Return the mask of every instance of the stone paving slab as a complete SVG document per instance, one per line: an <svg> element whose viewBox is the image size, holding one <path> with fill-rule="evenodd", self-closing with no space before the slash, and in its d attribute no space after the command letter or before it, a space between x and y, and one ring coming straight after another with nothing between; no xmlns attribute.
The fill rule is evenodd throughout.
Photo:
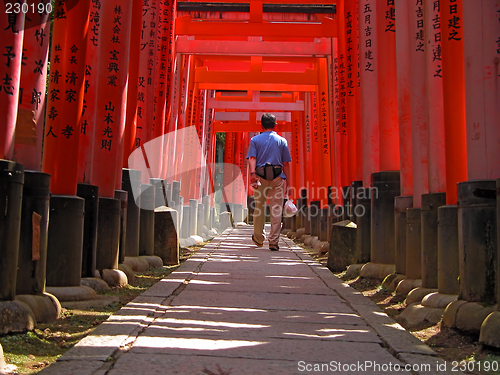
<svg viewBox="0 0 500 375"><path fill-rule="evenodd" d="M340 325L344 326L357 325L365 326L367 322L358 315L352 312L348 313L319 312L299 311L268 310L260 309L232 309L228 308L208 307L178 306L169 306L161 318L168 318L194 320L216 320L220 322L235 322L258 323L266 324L274 322L312 323L331 325L336 326Z"/></svg>
<svg viewBox="0 0 500 375"><path fill-rule="evenodd" d="M251 339L226 339L223 334L218 338L196 337L171 337L149 336L145 334L138 337L129 353L136 354L159 354L166 353L174 355L200 355L220 357L278 360L288 360L327 361L336 360L348 363L356 363L359 359L377 361L383 363L401 363L378 343L368 343L333 341L326 341L322 340L314 343L310 340L261 338Z"/></svg>
<svg viewBox="0 0 500 375"><path fill-rule="evenodd" d="M314 362L308 362L300 360L265 360L242 358L223 358L194 355L189 356L165 354L162 355L134 354L122 356L108 375L133 375L140 373L151 375L179 374L184 375L195 375L206 374L205 369L215 374L221 374L220 370L236 375L300 375L316 373L327 373L329 372L305 371L308 365L313 369ZM361 373L369 375L378 374L409 374L409 372L394 372L370 371L363 367L363 372L358 371L357 364L355 365L356 371L334 371L337 364L328 362L336 360L332 359L327 362L320 362L318 366L323 366L323 369L332 369L331 373L352 374L357 374ZM341 362L340 365L346 364Z"/></svg>
<svg viewBox="0 0 500 375"><path fill-rule="evenodd" d="M254 292L228 293L212 291L203 292L187 289L173 300L172 306L187 305L221 307L251 307L265 309L286 310L343 312L348 313L352 311L350 307L344 303L340 297L336 296L312 295L303 294L299 298L295 294Z"/></svg>
<svg viewBox="0 0 500 375"><path fill-rule="evenodd" d="M159 318L150 326L142 334L157 337L208 337L215 338L222 334L225 339L237 340L241 338L250 339L275 338L286 339L302 339L306 340L315 339L333 341L366 342L382 343L380 339L374 331L368 326L356 326L328 325L317 323L270 322L250 323L226 322L218 319L209 321L182 319L165 318Z"/></svg>
<svg viewBox="0 0 500 375"><path fill-rule="evenodd" d="M292 276L283 276L279 277L273 275L256 277L255 275L247 275L229 276L195 276L189 283L186 290L229 292L258 292L264 290L270 293L283 293L306 294L327 295L338 296L335 291L327 287L324 283L317 279L304 277L302 279L308 281L301 283Z"/></svg>
<svg viewBox="0 0 500 375"><path fill-rule="evenodd" d="M315 275L310 269L301 265L295 265L292 267L287 267L286 263L278 267L272 268L266 268L261 264L256 264L254 266L247 264L243 265L235 263L207 262L203 267L203 271L206 272L218 273L227 271L229 267L232 273L237 273L250 275L254 275L255 278L263 276L288 276L307 277L311 277Z"/></svg>

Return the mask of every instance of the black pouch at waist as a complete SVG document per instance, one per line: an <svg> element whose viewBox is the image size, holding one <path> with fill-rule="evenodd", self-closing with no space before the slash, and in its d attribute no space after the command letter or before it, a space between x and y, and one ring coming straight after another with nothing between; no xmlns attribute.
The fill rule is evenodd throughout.
<svg viewBox="0 0 500 375"><path fill-rule="evenodd" d="M256 174L260 177L265 179L266 180L272 180L279 176L282 172L282 166L278 165L272 165L268 163L264 166L256 168Z"/></svg>

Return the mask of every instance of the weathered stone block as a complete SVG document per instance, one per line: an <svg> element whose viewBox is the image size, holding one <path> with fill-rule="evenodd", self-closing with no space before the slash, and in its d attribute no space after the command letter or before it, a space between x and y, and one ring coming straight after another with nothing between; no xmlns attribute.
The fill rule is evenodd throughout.
<svg viewBox="0 0 500 375"><path fill-rule="evenodd" d="M160 207L155 210L155 255L159 256L163 261L163 264L167 266L171 266L179 264L179 238L175 225L177 222L177 211L171 208L165 207Z"/></svg>
<svg viewBox="0 0 500 375"><path fill-rule="evenodd" d="M231 212L227 211L220 213L220 217L219 219L220 223L220 227L221 231L222 231L228 228L232 227L232 223L233 221Z"/></svg>
<svg viewBox="0 0 500 375"><path fill-rule="evenodd" d="M482 324L480 333L479 342L488 345L498 348L500 348L500 312L497 311L492 313L486 318Z"/></svg>
<svg viewBox="0 0 500 375"><path fill-rule="evenodd" d="M22 302L18 301L0 301L0 334L5 334L15 332L25 332L29 330L33 330L36 324L36 318L29 306Z"/></svg>
<svg viewBox="0 0 500 375"><path fill-rule="evenodd" d="M16 301L20 301L29 306L33 313L35 317L37 323L45 323L54 321L58 319L60 315L61 311L61 306L57 298L50 294L47 293L39 295L16 295Z"/></svg>
<svg viewBox="0 0 500 375"><path fill-rule="evenodd" d="M351 264L358 263L359 256L356 250L356 226L357 225L348 220L347 220L333 224L331 229L330 244L327 266L331 271L338 272L343 271Z"/></svg>
<svg viewBox="0 0 500 375"><path fill-rule="evenodd" d="M103 270L102 271L102 279L109 285L114 286L123 287L127 285L128 281L126 274L122 271L118 269L105 269Z"/></svg>

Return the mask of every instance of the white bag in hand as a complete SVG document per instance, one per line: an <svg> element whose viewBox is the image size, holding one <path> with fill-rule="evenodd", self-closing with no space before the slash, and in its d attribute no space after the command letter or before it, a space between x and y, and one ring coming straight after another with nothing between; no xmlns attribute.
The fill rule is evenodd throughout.
<svg viewBox="0 0 500 375"><path fill-rule="evenodd" d="M298 210L292 200L287 200L284 206L283 212L283 216L287 218L292 217L296 214Z"/></svg>

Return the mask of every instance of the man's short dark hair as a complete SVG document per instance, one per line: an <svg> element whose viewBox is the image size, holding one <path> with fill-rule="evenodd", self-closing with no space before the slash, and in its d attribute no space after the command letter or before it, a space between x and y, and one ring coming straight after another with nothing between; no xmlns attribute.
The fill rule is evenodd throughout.
<svg viewBox="0 0 500 375"><path fill-rule="evenodd" d="M264 113L262 116L261 120L262 126L265 129L273 129L276 125L276 117L272 114L268 113Z"/></svg>

